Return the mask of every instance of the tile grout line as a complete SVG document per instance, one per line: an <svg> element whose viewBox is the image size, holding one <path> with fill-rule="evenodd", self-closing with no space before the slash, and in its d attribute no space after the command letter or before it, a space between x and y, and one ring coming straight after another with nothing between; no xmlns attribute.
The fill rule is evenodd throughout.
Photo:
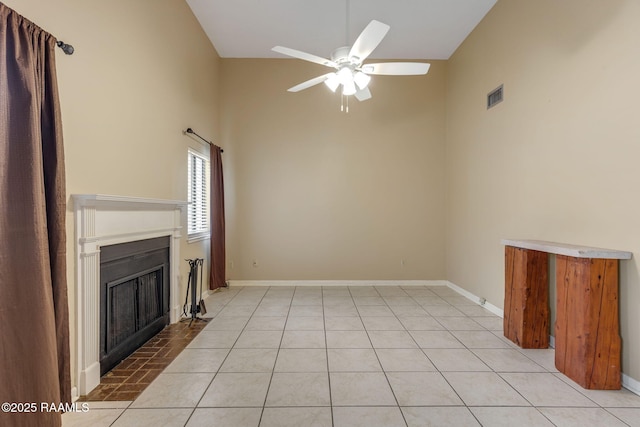
<svg viewBox="0 0 640 427"><path fill-rule="evenodd" d="M271 370L271 374L265 395L260 416L258 423L258 427L262 422L262 418L263 418L267 400L275 372L275 369L282 344L286 327L291 309L291 304L293 299L293 295L289 303L289 307L287 311L287 315L285 317L285 322L281 335L279 344L276 353L276 357L274 361L274 364ZM261 304L264 298L273 287L270 286L265 294L256 308ZM250 319L253 317L253 313ZM294 294L295 296L295 289Z"/></svg>
<svg viewBox="0 0 640 427"><path fill-rule="evenodd" d="M329 396L329 400L331 419L331 423L332 427L335 426L335 420L333 406L333 398L331 388L331 378L329 364L328 344L326 324L326 316L324 304L324 290L321 286L321 300L323 317L323 321L325 345L325 352L327 371L328 386Z"/></svg>
<svg viewBox="0 0 640 427"><path fill-rule="evenodd" d="M236 338L236 339L227 353L228 354L224 357L209 383L196 403L191 414L190 415L185 424L186 425L189 421L195 412L204 397L218 375L223 365L229 356L233 348L237 342L240 336L245 329L248 323L248 319L247 321ZM210 319L212 320L219 315L219 313L227 307L229 303L239 295L241 291L239 291L228 301L224 305L222 309L214 316ZM206 329L206 327L210 324L209 322L202 330Z"/></svg>
<svg viewBox="0 0 640 427"><path fill-rule="evenodd" d="M379 364L383 374L396 403L397 407L406 426L409 426L404 413L403 412L395 392L388 377L387 372L384 368L379 358L378 354L369 334L369 331L363 321L360 312L356 305L356 309L358 310L359 315L375 356ZM381 296L385 304L384 306L389 308L393 312L389 306L387 302L382 295ZM395 313L393 318L399 321ZM354 303L355 306L355 300Z"/></svg>

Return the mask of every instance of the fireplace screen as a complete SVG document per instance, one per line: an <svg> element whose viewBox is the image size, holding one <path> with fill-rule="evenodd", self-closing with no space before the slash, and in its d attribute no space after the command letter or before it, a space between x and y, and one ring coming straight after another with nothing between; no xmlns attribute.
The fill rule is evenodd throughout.
<svg viewBox="0 0 640 427"><path fill-rule="evenodd" d="M101 249L101 342L100 353L101 375L107 372L167 325L169 320L169 238L159 238L108 246Z"/></svg>

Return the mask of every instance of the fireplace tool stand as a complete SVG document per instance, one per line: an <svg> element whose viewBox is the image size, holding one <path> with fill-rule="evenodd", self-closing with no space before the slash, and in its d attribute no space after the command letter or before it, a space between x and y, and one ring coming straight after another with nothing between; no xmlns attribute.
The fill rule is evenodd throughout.
<svg viewBox="0 0 640 427"><path fill-rule="evenodd" d="M188 280L187 291L185 297L185 302L183 306L183 316L186 318L181 321L186 321L189 317L189 327L194 320L207 322L209 320L198 316L198 313L205 314L206 312L206 308L203 300L202 299L202 269L204 260L200 258L194 259L186 259L190 266L190 270ZM197 299L197 288L198 276L200 273L200 300ZM190 294L192 300L189 307L187 303ZM187 309L189 309L189 313L187 313Z"/></svg>

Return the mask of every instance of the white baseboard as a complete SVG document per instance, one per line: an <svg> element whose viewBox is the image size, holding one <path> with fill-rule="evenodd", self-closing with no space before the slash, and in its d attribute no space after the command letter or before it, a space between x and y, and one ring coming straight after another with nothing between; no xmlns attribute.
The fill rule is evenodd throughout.
<svg viewBox="0 0 640 427"><path fill-rule="evenodd" d="M202 295L202 299L204 299L215 293L219 292L220 288L216 288L218 289L212 290L209 289L203 290Z"/></svg>
<svg viewBox="0 0 640 427"><path fill-rule="evenodd" d="M274 287L283 286L446 286L447 281L441 280L229 280L229 287L235 287L258 286L270 286Z"/></svg>
<svg viewBox="0 0 640 427"><path fill-rule="evenodd" d="M627 375L623 373L622 374L622 386L628 390L635 394L640 395L640 381L634 379Z"/></svg>
<svg viewBox="0 0 640 427"><path fill-rule="evenodd" d="M446 286L457 292L468 299L476 303L499 317L504 318L504 311L498 307L488 302L483 298L481 298L462 288L446 280Z"/></svg>

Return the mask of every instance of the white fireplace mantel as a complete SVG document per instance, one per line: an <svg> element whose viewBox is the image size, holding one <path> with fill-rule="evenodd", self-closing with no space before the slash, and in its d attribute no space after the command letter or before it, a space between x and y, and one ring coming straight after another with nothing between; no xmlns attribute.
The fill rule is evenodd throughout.
<svg viewBox="0 0 640 427"><path fill-rule="evenodd" d="M187 201L154 199L92 194L72 194L74 206L76 254L76 323L77 341L78 391L80 395L86 395L100 383L100 364L99 360L100 320L100 247L109 245L170 235L170 321L174 324L179 318L179 255L182 211L187 205Z"/></svg>

